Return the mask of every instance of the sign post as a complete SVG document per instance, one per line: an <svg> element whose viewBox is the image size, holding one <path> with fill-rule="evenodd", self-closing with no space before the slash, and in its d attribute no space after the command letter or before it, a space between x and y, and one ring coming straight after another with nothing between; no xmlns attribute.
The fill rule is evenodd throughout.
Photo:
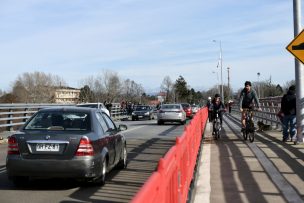
<svg viewBox="0 0 304 203"><path fill-rule="evenodd" d="M301 28L301 1L299 0L293 0L294 27L294 33L295 39L285 48L296 57L295 62L295 70L296 92L296 106L297 110L296 114L297 124L297 138L298 139L294 140L294 144L303 143L304 116L304 89L303 91L304 85L304 68L302 64L300 63L304 63L304 30L300 32Z"/></svg>

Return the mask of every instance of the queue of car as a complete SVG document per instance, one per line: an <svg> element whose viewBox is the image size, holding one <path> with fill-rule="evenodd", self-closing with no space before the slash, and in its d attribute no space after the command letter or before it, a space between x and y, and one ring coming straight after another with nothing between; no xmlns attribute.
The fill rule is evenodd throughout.
<svg viewBox="0 0 304 203"><path fill-rule="evenodd" d="M127 167L127 143L122 131L126 130L128 126L121 124L118 127L112 120L108 111L101 105L95 103L79 105L73 107L69 106L56 107L41 109L37 112L14 134L8 138L8 147L6 163L8 178L13 181L16 185L22 185L32 178L72 178L85 181L96 184L104 184L106 175L111 169L116 168L123 169ZM148 119L152 119L157 118L157 124L161 125L168 122L176 122L182 125L186 123L186 118L192 118L193 111L190 104L163 104L158 108L147 105L141 105L135 106L131 116L131 120Z"/></svg>

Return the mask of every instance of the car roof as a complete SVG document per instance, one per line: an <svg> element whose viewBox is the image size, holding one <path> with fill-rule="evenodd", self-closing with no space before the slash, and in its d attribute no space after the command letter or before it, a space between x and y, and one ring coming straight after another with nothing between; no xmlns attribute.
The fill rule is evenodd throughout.
<svg viewBox="0 0 304 203"><path fill-rule="evenodd" d="M68 112L70 111L75 112L83 112L88 113L100 111L100 110L96 108L82 107L72 107L68 106L66 107L52 107L41 109L40 108L39 112Z"/></svg>
<svg viewBox="0 0 304 203"><path fill-rule="evenodd" d="M176 105L181 106L181 104L179 103L172 103L168 104L163 104L160 106L169 106Z"/></svg>

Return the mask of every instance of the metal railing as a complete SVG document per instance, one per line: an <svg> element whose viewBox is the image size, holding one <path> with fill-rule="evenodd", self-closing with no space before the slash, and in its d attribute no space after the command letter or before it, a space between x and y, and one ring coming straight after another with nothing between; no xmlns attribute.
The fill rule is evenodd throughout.
<svg viewBox="0 0 304 203"><path fill-rule="evenodd" d="M257 121L261 121L266 124L268 124L275 128L281 128L282 126L280 119L277 116L277 115L281 108L281 98L283 97L279 96L281 97L276 97L264 98L260 99L260 103L262 111L256 111L254 114L255 120ZM239 103L235 103L232 107L232 110L240 113L239 107Z"/></svg>
<svg viewBox="0 0 304 203"><path fill-rule="evenodd" d="M10 131L15 130L19 127L23 125L26 121L28 119L36 112L40 109L49 107L64 106L76 106L72 104L51 104L47 103L39 104L31 104L19 103L17 104L0 104L0 132L5 131ZM111 116L111 117L115 119L119 119L127 116L122 112L121 108L120 103L112 103Z"/></svg>

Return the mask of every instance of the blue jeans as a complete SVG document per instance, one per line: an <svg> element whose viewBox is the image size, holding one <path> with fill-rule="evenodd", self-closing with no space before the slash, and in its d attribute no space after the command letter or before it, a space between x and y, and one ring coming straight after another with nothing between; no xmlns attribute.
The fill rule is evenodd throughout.
<svg viewBox="0 0 304 203"><path fill-rule="evenodd" d="M282 117L283 131L283 139L288 139L290 134L290 138L293 138L296 134L296 115L284 115L283 119Z"/></svg>

